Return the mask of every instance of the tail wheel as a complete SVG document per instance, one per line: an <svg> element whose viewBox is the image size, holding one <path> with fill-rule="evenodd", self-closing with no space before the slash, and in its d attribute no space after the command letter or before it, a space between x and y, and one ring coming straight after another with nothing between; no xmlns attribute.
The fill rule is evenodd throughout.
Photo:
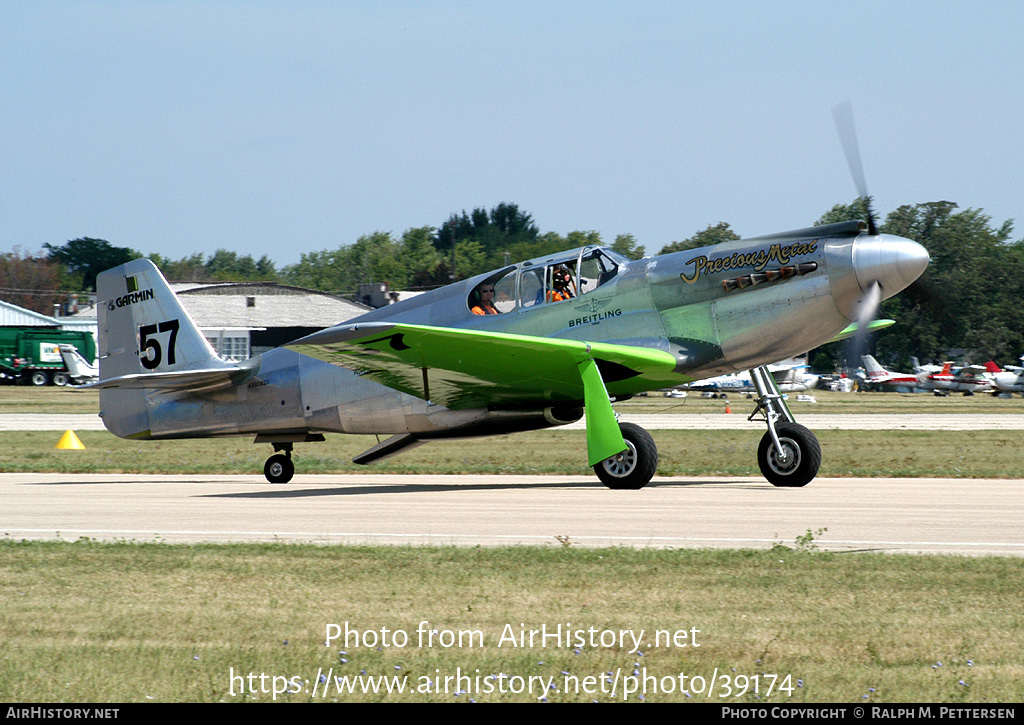
<svg viewBox="0 0 1024 725"><path fill-rule="evenodd" d="M642 488L650 481L657 469L658 455L656 446L652 438L643 428L631 423L621 423L620 429L627 446L626 450L595 465L594 469L598 477L607 488L621 490L634 490Z"/></svg>
<svg viewBox="0 0 1024 725"><path fill-rule="evenodd" d="M270 457L266 462L264 469L265 476L270 483L286 483L290 481L294 474L294 465L290 458L281 454L277 454Z"/></svg>
<svg viewBox="0 0 1024 725"><path fill-rule="evenodd" d="M769 482L778 487L801 487L807 485L817 474L821 461L821 450L820 445L813 433L805 427L794 423L778 423L776 430L782 450L776 446L770 432L766 432L762 438L758 448L758 462L761 472Z"/></svg>

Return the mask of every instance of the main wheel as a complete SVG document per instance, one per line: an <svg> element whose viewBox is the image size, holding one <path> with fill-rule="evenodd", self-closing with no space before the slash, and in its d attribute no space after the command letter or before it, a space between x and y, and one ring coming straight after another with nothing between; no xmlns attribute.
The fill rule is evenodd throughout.
<svg viewBox="0 0 1024 725"><path fill-rule="evenodd" d="M817 474L821 461L821 452L820 445L813 433L804 426L794 423L778 423L775 429L785 455L782 454L776 446L769 431L762 438L758 448L758 462L761 472L769 482L778 487L801 487L807 485Z"/></svg>
<svg viewBox="0 0 1024 725"><path fill-rule="evenodd" d="M634 490L642 488L650 481L657 469L658 455L656 446L652 438L643 428L631 423L621 423L620 429L627 446L626 450L599 463L593 467L597 475L604 485L611 489L626 490Z"/></svg>
<svg viewBox="0 0 1024 725"><path fill-rule="evenodd" d="M286 483L290 481L294 474L294 465L290 458L282 454L278 454L270 457L266 462L264 469L265 476L270 483Z"/></svg>

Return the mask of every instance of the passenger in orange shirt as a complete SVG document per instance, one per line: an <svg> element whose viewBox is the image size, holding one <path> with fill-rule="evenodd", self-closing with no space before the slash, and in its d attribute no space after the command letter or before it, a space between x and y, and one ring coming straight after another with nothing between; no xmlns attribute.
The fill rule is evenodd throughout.
<svg viewBox="0 0 1024 725"><path fill-rule="evenodd" d="M493 304L494 296L494 285L490 283L485 283L479 289L479 304L471 308L471 313L479 315L501 314Z"/></svg>

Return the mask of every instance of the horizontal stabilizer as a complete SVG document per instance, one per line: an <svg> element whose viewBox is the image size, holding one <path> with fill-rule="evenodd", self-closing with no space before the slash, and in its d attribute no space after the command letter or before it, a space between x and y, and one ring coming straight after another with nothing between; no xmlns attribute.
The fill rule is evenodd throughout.
<svg viewBox="0 0 1024 725"><path fill-rule="evenodd" d="M128 374L77 387L81 389L140 389L159 392L170 392L185 390L196 393L216 390L232 386L236 381L251 372L239 367L221 368Z"/></svg>

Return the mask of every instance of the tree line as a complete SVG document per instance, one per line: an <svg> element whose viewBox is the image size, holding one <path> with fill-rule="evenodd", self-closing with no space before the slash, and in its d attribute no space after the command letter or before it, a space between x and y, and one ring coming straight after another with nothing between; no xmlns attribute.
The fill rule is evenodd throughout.
<svg viewBox="0 0 1024 725"><path fill-rule="evenodd" d="M872 340L879 361L905 370L911 355L929 362L952 358L964 361L1014 363L1024 351L1024 240L1012 241L1013 221L994 227L991 218L978 209L959 209L954 202L943 201L901 206L887 215L879 230L918 241L931 253L931 265L922 277L901 294L883 303L880 314L897 322ZM502 203L492 208L454 213L439 225L411 228L399 235L381 231L361 236L352 244L302 254L299 262L279 268L266 254L258 259L225 249L173 259L159 254L148 255L170 280L192 282L270 281L354 297L361 282L387 282L392 289L429 289L520 261L590 244L606 244L595 231L541 232L531 216L514 204ZM37 255L17 249L0 255L0 299L47 314L70 292L94 290L98 272L144 255L128 247L118 247L105 240L84 237L59 245L45 244ZM727 223L721 222L661 248L660 254L740 239ZM814 223L820 225L867 217L862 199L836 205ZM812 366L829 370L843 363L844 348L838 342L812 351ZM620 234L608 245L630 259L640 259L646 251L631 234Z"/></svg>

